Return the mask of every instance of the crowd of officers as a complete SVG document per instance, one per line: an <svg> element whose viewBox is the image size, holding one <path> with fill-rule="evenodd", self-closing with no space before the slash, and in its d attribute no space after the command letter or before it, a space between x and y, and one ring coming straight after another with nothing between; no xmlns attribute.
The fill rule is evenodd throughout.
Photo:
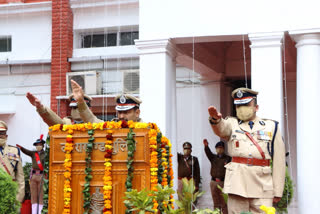
<svg viewBox="0 0 320 214"><path fill-rule="evenodd" d="M285 148L278 126L278 122L272 120L259 118L256 114L259 108L257 101L257 92L247 88L239 88L232 92L237 115L233 117L222 118L222 114L213 105L208 108L210 125L214 133L222 140L215 144L215 154L210 150L208 140L203 139L204 151L211 165L210 174L211 178L210 185L214 208L219 208L223 214L238 214L244 211L249 211L254 214L263 212L258 208L262 205L271 206L280 200L283 192L285 176ZM38 199L43 193L39 189L40 178L43 172L43 162L44 158L43 149L44 142L41 137L34 144L36 151L30 151L18 145L14 147L6 144L8 126L0 120L0 167L13 177L19 186L17 198L21 202L24 197L24 178L20 155L20 150L32 158L32 170L31 174L34 178L31 188L33 204L37 204L37 214L42 207L42 201ZM33 94L27 92L27 97L44 121L50 126L57 124L66 124L104 122L91 113L91 98L84 94L83 89L72 79L73 94L69 97L71 112L71 117L61 118L49 108L44 106ZM182 178L194 180L196 191L199 191L199 185L201 181L199 161L197 157L191 155L193 145L186 141L183 145L183 154L177 153L178 169L178 192L182 193ZM117 104L116 108L117 114L116 120L132 120L137 122L141 121L139 107L142 100L130 95L120 95L115 98ZM223 192L228 194L228 203L226 204L219 186L223 188ZM228 149L225 153L225 141ZM270 166L271 159L274 164Z"/></svg>

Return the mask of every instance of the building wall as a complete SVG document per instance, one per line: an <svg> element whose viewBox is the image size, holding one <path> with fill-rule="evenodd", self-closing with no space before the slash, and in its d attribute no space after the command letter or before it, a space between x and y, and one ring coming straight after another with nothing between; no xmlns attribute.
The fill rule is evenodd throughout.
<svg viewBox="0 0 320 214"><path fill-rule="evenodd" d="M249 0L242 1L232 0L228 1L212 0L195 1L193 0L178 0L174 1L168 0L158 1L140 0L140 17L141 39L152 39L181 37L200 36L223 35L231 35L266 32L282 31L296 29L305 29L318 28L320 15L317 9L317 1L308 1L308 3L303 3L300 1L291 1L287 0L279 1L269 1L265 0L261 1Z"/></svg>
<svg viewBox="0 0 320 214"><path fill-rule="evenodd" d="M30 104L25 95L29 91L39 98L44 105L49 106L50 102L50 73L35 74L0 75L0 98L2 101L0 105L1 108L9 103L11 107L10 108L15 110L15 113L11 114L0 114L0 120L6 121L8 126L8 145L14 145L19 144L28 149L34 149L33 142L40 137L40 134L44 134L45 139L48 132L48 126L44 123L42 121L35 109L35 107ZM23 163L30 162L32 161L27 155L22 154Z"/></svg>
<svg viewBox="0 0 320 214"><path fill-rule="evenodd" d="M24 13L23 10L17 14L5 13L9 9L1 8L0 11L0 36L12 36L12 52L5 52L7 53L0 52L0 61L13 60L30 60L51 59L51 12Z"/></svg>
<svg viewBox="0 0 320 214"><path fill-rule="evenodd" d="M13 145L19 144L29 149L34 149L33 142L40 137L40 133L47 137L48 128L46 124L42 122L35 109L29 102L25 96L27 92L31 92L39 98L44 105L50 106L50 75L51 41L51 12L46 10L50 7L51 3L37 3L31 6L14 4L2 5L0 9L0 36L12 36L12 52L0 53L0 99L2 100L0 104L0 120L6 121L8 125L8 144ZM23 163L32 161L29 157L22 154ZM31 62L33 64L25 64Z"/></svg>
<svg viewBox="0 0 320 214"><path fill-rule="evenodd" d="M192 155L196 156L199 160L202 185L201 183L202 189L205 193L199 201L198 199L198 206L204 208L206 207L213 208L213 204L211 196L210 187L211 176L210 173L211 165L204 152L203 138L208 140L211 151L215 153L215 144L219 141L219 137L214 134L208 121L208 106L213 105L220 109L221 109L220 94L222 90L222 85L218 83L201 84L199 80L199 75L188 69L181 67L177 67L177 80L182 80L186 83L177 83L177 138L177 142L173 142L173 146L176 146L178 152L183 153L182 144L187 141L192 143ZM187 82L192 80L194 83Z"/></svg>

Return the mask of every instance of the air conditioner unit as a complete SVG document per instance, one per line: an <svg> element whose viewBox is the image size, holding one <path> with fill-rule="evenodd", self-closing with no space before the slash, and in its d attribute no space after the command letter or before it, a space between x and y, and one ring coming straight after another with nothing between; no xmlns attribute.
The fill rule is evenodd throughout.
<svg viewBox="0 0 320 214"><path fill-rule="evenodd" d="M126 70L124 71L123 72L123 93L138 94L139 94L139 80L140 78L139 74L139 70Z"/></svg>
<svg viewBox="0 0 320 214"><path fill-rule="evenodd" d="M101 84L100 73L95 71L87 71L83 72L68 72L66 77L67 83L66 82L67 90L67 95L72 94L71 79L77 82L82 88L86 94L91 95L96 95L101 94Z"/></svg>

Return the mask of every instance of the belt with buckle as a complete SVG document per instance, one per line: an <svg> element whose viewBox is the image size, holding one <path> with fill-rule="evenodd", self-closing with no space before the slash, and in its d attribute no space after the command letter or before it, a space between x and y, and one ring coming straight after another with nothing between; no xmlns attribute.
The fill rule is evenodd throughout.
<svg viewBox="0 0 320 214"><path fill-rule="evenodd" d="M233 157L232 160L232 162L244 164L256 166L270 166L270 160L265 159L249 158L237 157Z"/></svg>

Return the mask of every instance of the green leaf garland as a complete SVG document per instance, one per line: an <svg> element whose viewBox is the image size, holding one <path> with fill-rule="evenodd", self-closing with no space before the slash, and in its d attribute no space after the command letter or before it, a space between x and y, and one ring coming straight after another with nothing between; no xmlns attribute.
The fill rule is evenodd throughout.
<svg viewBox="0 0 320 214"><path fill-rule="evenodd" d="M43 214L44 214L48 213L48 209L49 189L49 163L50 145L50 138L49 133L47 136L45 148L45 157L44 168L43 185L43 208L41 212Z"/></svg>
<svg viewBox="0 0 320 214"><path fill-rule="evenodd" d="M136 149L136 142L134 138L135 134L131 128L130 129L127 135L127 146L128 150L127 161L127 168L128 170L126 182L125 184L127 193L132 191L132 185L134 166L133 168L134 153ZM130 207L127 203L126 206L127 208L125 212L127 214L131 214L132 212L132 207Z"/></svg>
<svg viewBox="0 0 320 214"><path fill-rule="evenodd" d="M85 174L86 174L85 178L85 182L84 187L82 191L84 200L83 205L84 210L84 214L88 214L90 210L91 199L90 190L90 182L92 179L92 174L91 176L92 169L91 167L92 159L91 159L94 143L93 143L95 139L93 135L94 135L94 131L93 129L89 129L88 132L89 137L86 149L86 159L85 157L86 163Z"/></svg>

